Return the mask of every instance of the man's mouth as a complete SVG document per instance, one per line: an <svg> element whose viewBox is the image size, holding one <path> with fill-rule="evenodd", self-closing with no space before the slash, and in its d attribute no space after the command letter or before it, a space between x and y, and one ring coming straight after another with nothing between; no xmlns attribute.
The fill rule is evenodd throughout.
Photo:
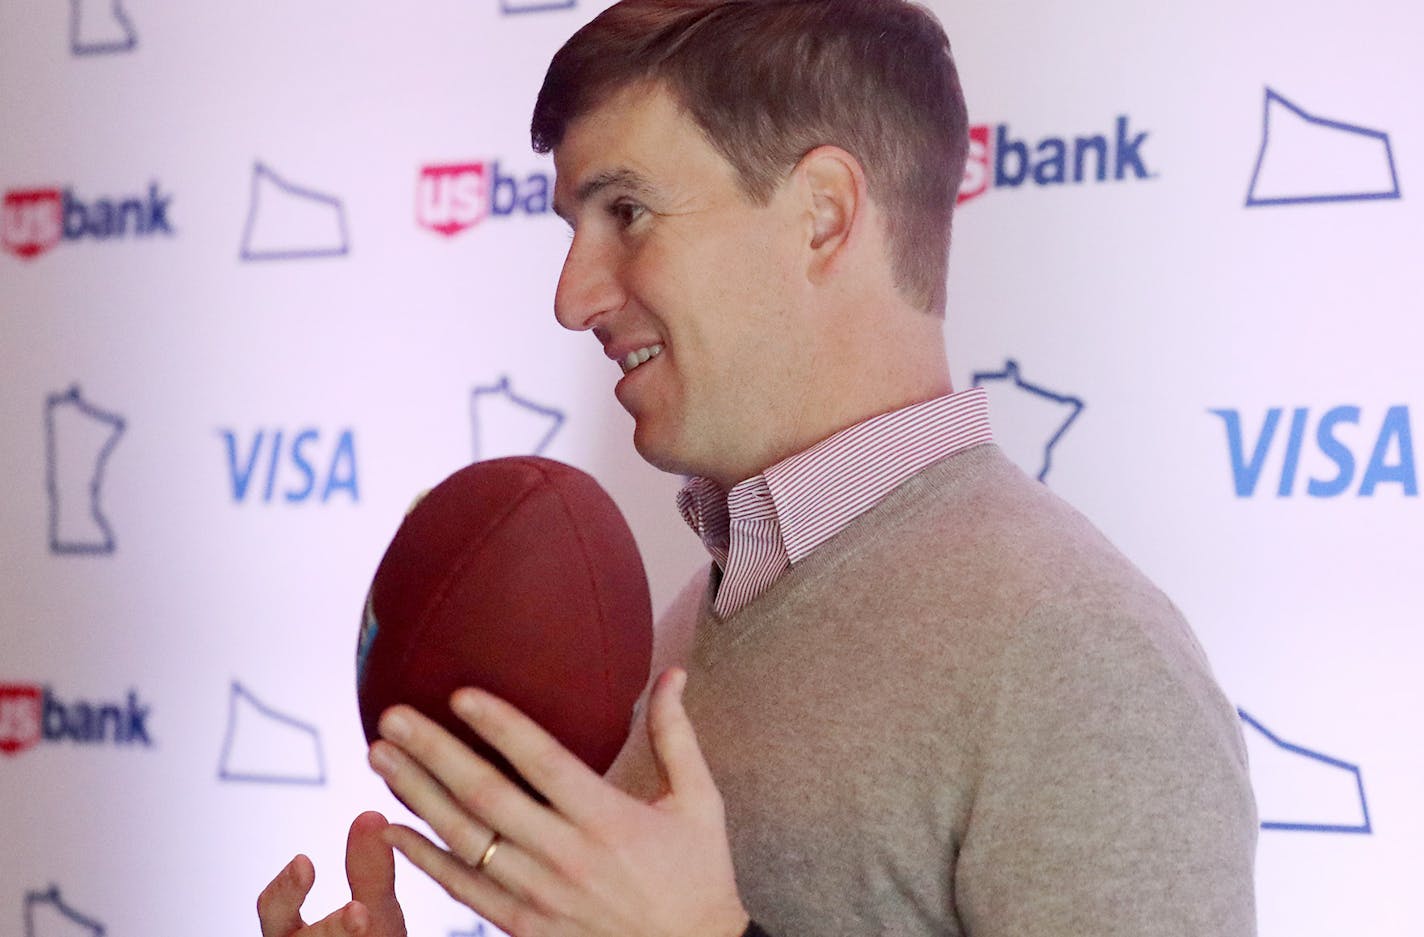
<svg viewBox="0 0 1424 937"><path fill-rule="evenodd" d="M630 373L636 368L662 353L663 347L660 343L655 345L647 346L631 352L618 362L624 374Z"/></svg>

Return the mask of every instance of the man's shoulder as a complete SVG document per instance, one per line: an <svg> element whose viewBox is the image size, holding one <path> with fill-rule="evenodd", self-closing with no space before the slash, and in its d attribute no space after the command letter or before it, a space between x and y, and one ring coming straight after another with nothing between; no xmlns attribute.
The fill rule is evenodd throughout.
<svg viewBox="0 0 1424 937"><path fill-rule="evenodd" d="M1193 655L1195 643L1181 614L1160 589L1087 518L1039 482L1026 476L994 445L983 445L926 467L848 529L826 558L838 587L866 591L868 604L920 611L929 628L948 621L988 639L995 632L1004 641L1040 626L1077 629L1081 637L1120 625L1143 633L1147 641L1164 640Z"/></svg>
<svg viewBox="0 0 1424 937"><path fill-rule="evenodd" d="M984 600L1014 596L1036 604L1034 597L1062 591L1065 585L1092 582L1136 587L1151 586L1137 568L1083 515L1041 483L1028 477L993 444L985 444L936 462L911 477L850 528L844 546L848 552L893 559L894 565L928 580L952 578L952 588L961 595L967 586L984 583Z"/></svg>
<svg viewBox="0 0 1424 937"><path fill-rule="evenodd" d="M692 642L692 634L698 618L709 603L710 578L715 569L711 563L705 563L692 573L671 601L657 616L653 669L655 674L666 667L682 663Z"/></svg>

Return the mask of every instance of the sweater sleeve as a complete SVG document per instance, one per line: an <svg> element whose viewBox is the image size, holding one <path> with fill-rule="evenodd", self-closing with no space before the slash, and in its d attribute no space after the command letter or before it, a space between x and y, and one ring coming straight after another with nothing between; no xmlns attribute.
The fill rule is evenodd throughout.
<svg viewBox="0 0 1424 937"><path fill-rule="evenodd" d="M1079 595L1035 608L1021 623L997 663L992 705L979 749L982 759L973 806L954 875L955 902L966 933L975 937L1037 937L1077 933L1111 937L1247 937L1255 933L1253 872L1257 819L1236 711L1219 692L1195 643L1175 609L1160 596L1139 595L1135 601Z"/></svg>

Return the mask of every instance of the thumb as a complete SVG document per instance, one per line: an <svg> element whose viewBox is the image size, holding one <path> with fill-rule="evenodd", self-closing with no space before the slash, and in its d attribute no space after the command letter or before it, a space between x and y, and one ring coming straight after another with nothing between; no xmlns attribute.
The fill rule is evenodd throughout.
<svg viewBox="0 0 1424 937"><path fill-rule="evenodd" d="M687 679L686 671L672 667L660 676L651 694L647 724L652 752L667 789L676 799L692 798L696 801L719 796L709 769L697 743L694 729L682 705L682 695Z"/></svg>
<svg viewBox="0 0 1424 937"><path fill-rule="evenodd" d="M365 906L370 916L369 934L373 937L405 937L406 931L403 915L394 892L395 867L392 847L385 842L382 835L389 823L380 813L369 811L357 817L351 825L347 843L346 869L353 899Z"/></svg>

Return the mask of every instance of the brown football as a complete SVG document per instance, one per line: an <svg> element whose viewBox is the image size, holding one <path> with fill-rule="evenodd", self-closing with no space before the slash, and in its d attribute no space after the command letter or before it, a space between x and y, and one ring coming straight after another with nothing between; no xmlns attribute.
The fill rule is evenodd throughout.
<svg viewBox="0 0 1424 937"><path fill-rule="evenodd" d="M531 456L478 461L453 474L420 500L402 522L377 569L367 600L357 651L357 694L366 739L375 740L380 713L397 702L413 705L528 788L507 763L449 710L449 697L458 687L477 686L514 704L598 772L607 770L627 738L635 704L648 679L652 644L651 600L643 564L630 530L611 498L589 474L557 461Z"/></svg>

